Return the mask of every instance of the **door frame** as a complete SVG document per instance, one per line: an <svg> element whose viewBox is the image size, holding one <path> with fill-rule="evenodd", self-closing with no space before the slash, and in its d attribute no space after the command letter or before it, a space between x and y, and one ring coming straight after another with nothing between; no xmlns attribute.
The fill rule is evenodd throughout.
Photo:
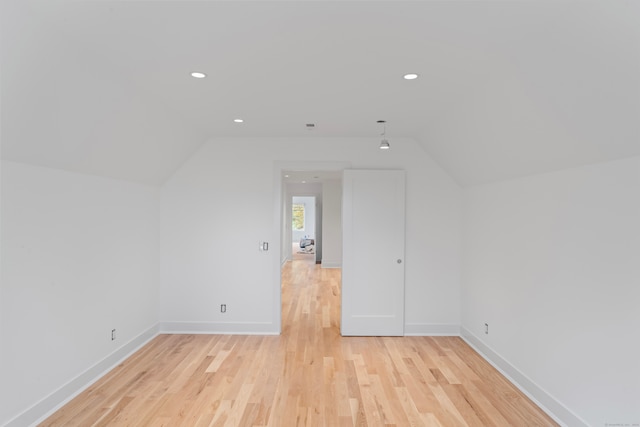
<svg viewBox="0 0 640 427"><path fill-rule="evenodd" d="M273 258L271 279L272 283L273 308L272 319L275 330L279 336L282 331L282 294L281 285L282 281L281 272L283 263L282 256L283 234L283 215L285 215L283 204L283 198L285 182L282 175L284 171L341 171L352 168L351 162L338 161L334 162L292 161L278 161L274 163L274 174L273 178L274 186L274 193L273 232L270 238Z"/></svg>

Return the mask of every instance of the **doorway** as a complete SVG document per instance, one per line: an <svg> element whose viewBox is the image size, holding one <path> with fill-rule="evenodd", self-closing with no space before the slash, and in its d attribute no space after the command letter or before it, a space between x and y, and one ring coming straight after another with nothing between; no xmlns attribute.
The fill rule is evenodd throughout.
<svg viewBox="0 0 640 427"><path fill-rule="evenodd" d="M335 325L339 332L340 310L340 280L342 257L341 202L342 170L326 171L313 170L299 171L284 169L281 173L281 204L280 209L281 249L280 286L281 330L290 330L289 322L300 317L292 317L291 310L297 310L291 303L299 298L306 301L310 296L320 310L316 310L311 306L304 308L308 314L323 317L315 320ZM327 319L328 313L337 313L331 319Z"/></svg>
<svg viewBox="0 0 640 427"><path fill-rule="evenodd" d="M333 181L337 195L337 226L339 239L325 239L319 271L333 267L341 269L339 293L341 297L339 306L340 316L339 324L342 335L402 336L404 332L404 170L353 170L347 165L341 165L332 172L341 179ZM291 223L292 219L290 202L295 186L301 184L304 192L306 182L291 183L286 180L295 176L294 168L276 167L276 223L281 235L277 246L281 249L274 297L278 304L274 306L274 320L282 333L284 317L283 284L283 269L291 260ZM329 199L323 186L329 187L326 181L318 193L324 196L324 215L322 236L328 236L329 223L326 206ZM331 240L337 243L339 258L329 261L328 256ZM343 249L342 222L344 218L345 232L350 232L350 237L344 241L344 272L343 267ZM307 168L301 173L320 178L314 168ZM343 212L343 190L346 210ZM345 276L343 285L342 275L343 271ZM386 246L384 242L394 242Z"/></svg>
<svg viewBox="0 0 640 427"><path fill-rule="evenodd" d="M317 238L318 232L321 227L317 213L318 207L322 206L318 204L315 196L292 196L291 200L292 230L292 257L292 261L303 261L317 263L321 263L321 257L317 257L318 253L315 249L322 240Z"/></svg>

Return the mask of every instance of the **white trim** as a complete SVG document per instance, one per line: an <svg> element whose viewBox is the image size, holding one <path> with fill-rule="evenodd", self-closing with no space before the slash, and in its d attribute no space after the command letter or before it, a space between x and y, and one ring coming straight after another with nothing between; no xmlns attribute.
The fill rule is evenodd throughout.
<svg viewBox="0 0 640 427"><path fill-rule="evenodd" d="M468 344L521 391L557 422L563 426L573 426L588 427L588 423L582 419L523 373L465 328L461 326L461 338Z"/></svg>
<svg viewBox="0 0 640 427"><path fill-rule="evenodd" d="M279 330L270 323L233 322L162 322L149 328L61 387L8 422L4 427L15 427L29 425L36 425L50 416L145 345L159 334L232 334L255 335L279 335ZM456 324L416 324L405 324L405 336L459 336L481 356L550 416L562 426L575 426L588 427L587 423L488 346L468 330Z"/></svg>
<svg viewBox="0 0 640 427"><path fill-rule="evenodd" d="M342 265L341 262L328 262L322 261L321 264L321 268L325 268L329 269L336 268L341 268Z"/></svg>
<svg viewBox="0 0 640 427"><path fill-rule="evenodd" d="M404 336L460 336L460 324L439 324L417 323L405 323Z"/></svg>
<svg viewBox="0 0 640 427"><path fill-rule="evenodd" d="M228 334L251 335L279 335L279 329L269 322L202 322L180 321L166 321L160 323L160 334Z"/></svg>
<svg viewBox="0 0 640 427"><path fill-rule="evenodd" d="M43 421L121 363L141 348L158 335L158 323L151 327L120 347L85 371L56 390L8 422L4 427L15 427L32 425L36 425Z"/></svg>

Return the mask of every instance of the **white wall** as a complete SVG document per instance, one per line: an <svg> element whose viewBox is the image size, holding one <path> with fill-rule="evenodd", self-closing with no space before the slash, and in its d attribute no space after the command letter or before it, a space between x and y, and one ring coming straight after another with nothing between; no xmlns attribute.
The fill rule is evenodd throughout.
<svg viewBox="0 0 640 427"><path fill-rule="evenodd" d="M292 230L292 242L300 242L300 239L306 236L309 238L315 239L316 203L315 197L308 197L296 196L292 197L292 204L305 204L304 230Z"/></svg>
<svg viewBox="0 0 640 427"><path fill-rule="evenodd" d="M498 361L518 380L524 382L546 407L561 415L568 425L586 424L596 426L618 423L640 423L640 157L467 189L465 193L463 292L463 335ZM484 322L489 323L489 335L484 334Z"/></svg>
<svg viewBox="0 0 640 427"><path fill-rule="evenodd" d="M0 426L14 418L12 425L29 424L110 366L154 333L157 322L157 297L159 230L159 190L148 186L2 161L2 277L1 336L2 344ZM116 328L116 341L111 341L110 332Z"/></svg>
<svg viewBox="0 0 640 427"><path fill-rule="evenodd" d="M323 183L323 223L322 236L323 244L322 267L329 268L339 268L342 264L342 184L340 180L328 180Z"/></svg>
<svg viewBox="0 0 640 427"><path fill-rule="evenodd" d="M279 264L280 216L281 203L274 209L276 194L286 188L272 178L280 162L347 162L355 168L401 168L407 171L406 280L406 333L454 333L462 320L463 336L486 354L546 406L570 424L638 423L640 394L640 312L640 157L467 189L463 192L411 139L396 139L390 152L379 152L376 139L217 139L206 144L159 190L153 187L2 161L0 364L0 425L23 413L15 426L73 393L73 387L99 371L155 331L158 314L165 330L277 333L275 312L280 311L271 272ZM324 206L340 201L325 182L323 196ZM272 242L270 252L260 252L256 245L261 240ZM464 261L461 267L461 222L464 226ZM117 341L110 341L110 329L117 328ZM220 314L220 303L228 304L227 314ZM328 253L331 239L325 239L325 257ZM490 334L484 335L484 322L490 324Z"/></svg>
<svg viewBox="0 0 640 427"><path fill-rule="evenodd" d="M280 225L281 233L280 238L281 246L280 250L281 258L281 264L284 265L284 263L292 258L292 245L286 243L291 241L292 231L290 225L292 222L292 215L290 207L291 195L288 193L287 186L283 180L281 183L281 194L282 194L280 210L281 221Z"/></svg>
<svg viewBox="0 0 640 427"><path fill-rule="evenodd" d="M298 139L257 138L253 139L216 139L205 144L166 184L162 192L161 225L161 268L160 313L163 330L278 333L279 327L279 285L274 279L280 267L280 205L275 200L281 189L280 183L274 180L276 164L283 162L350 162L354 168L398 168L407 170L406 311L407 333L457 333L460 320L460 224L461 190L428 156L412 139L395 139L392 150L384 153L378 149L379 140L358 138ZM260 252L254 243L260 240L271 241L272 251ZM227 303L227 313L221 314L218 306Z"/></svg>

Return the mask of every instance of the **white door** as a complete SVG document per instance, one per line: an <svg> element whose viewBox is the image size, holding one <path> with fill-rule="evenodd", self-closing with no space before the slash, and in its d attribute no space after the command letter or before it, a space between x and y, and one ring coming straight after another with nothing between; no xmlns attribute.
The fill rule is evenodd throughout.
<svg viewBox="0 0 640 427"><path fill-rule="evenodd" d="M405 219L405 171L393 170L345 170L343 181L343 249L341 334L351 336L402 336L404 332L404 253Z"/></svg>

